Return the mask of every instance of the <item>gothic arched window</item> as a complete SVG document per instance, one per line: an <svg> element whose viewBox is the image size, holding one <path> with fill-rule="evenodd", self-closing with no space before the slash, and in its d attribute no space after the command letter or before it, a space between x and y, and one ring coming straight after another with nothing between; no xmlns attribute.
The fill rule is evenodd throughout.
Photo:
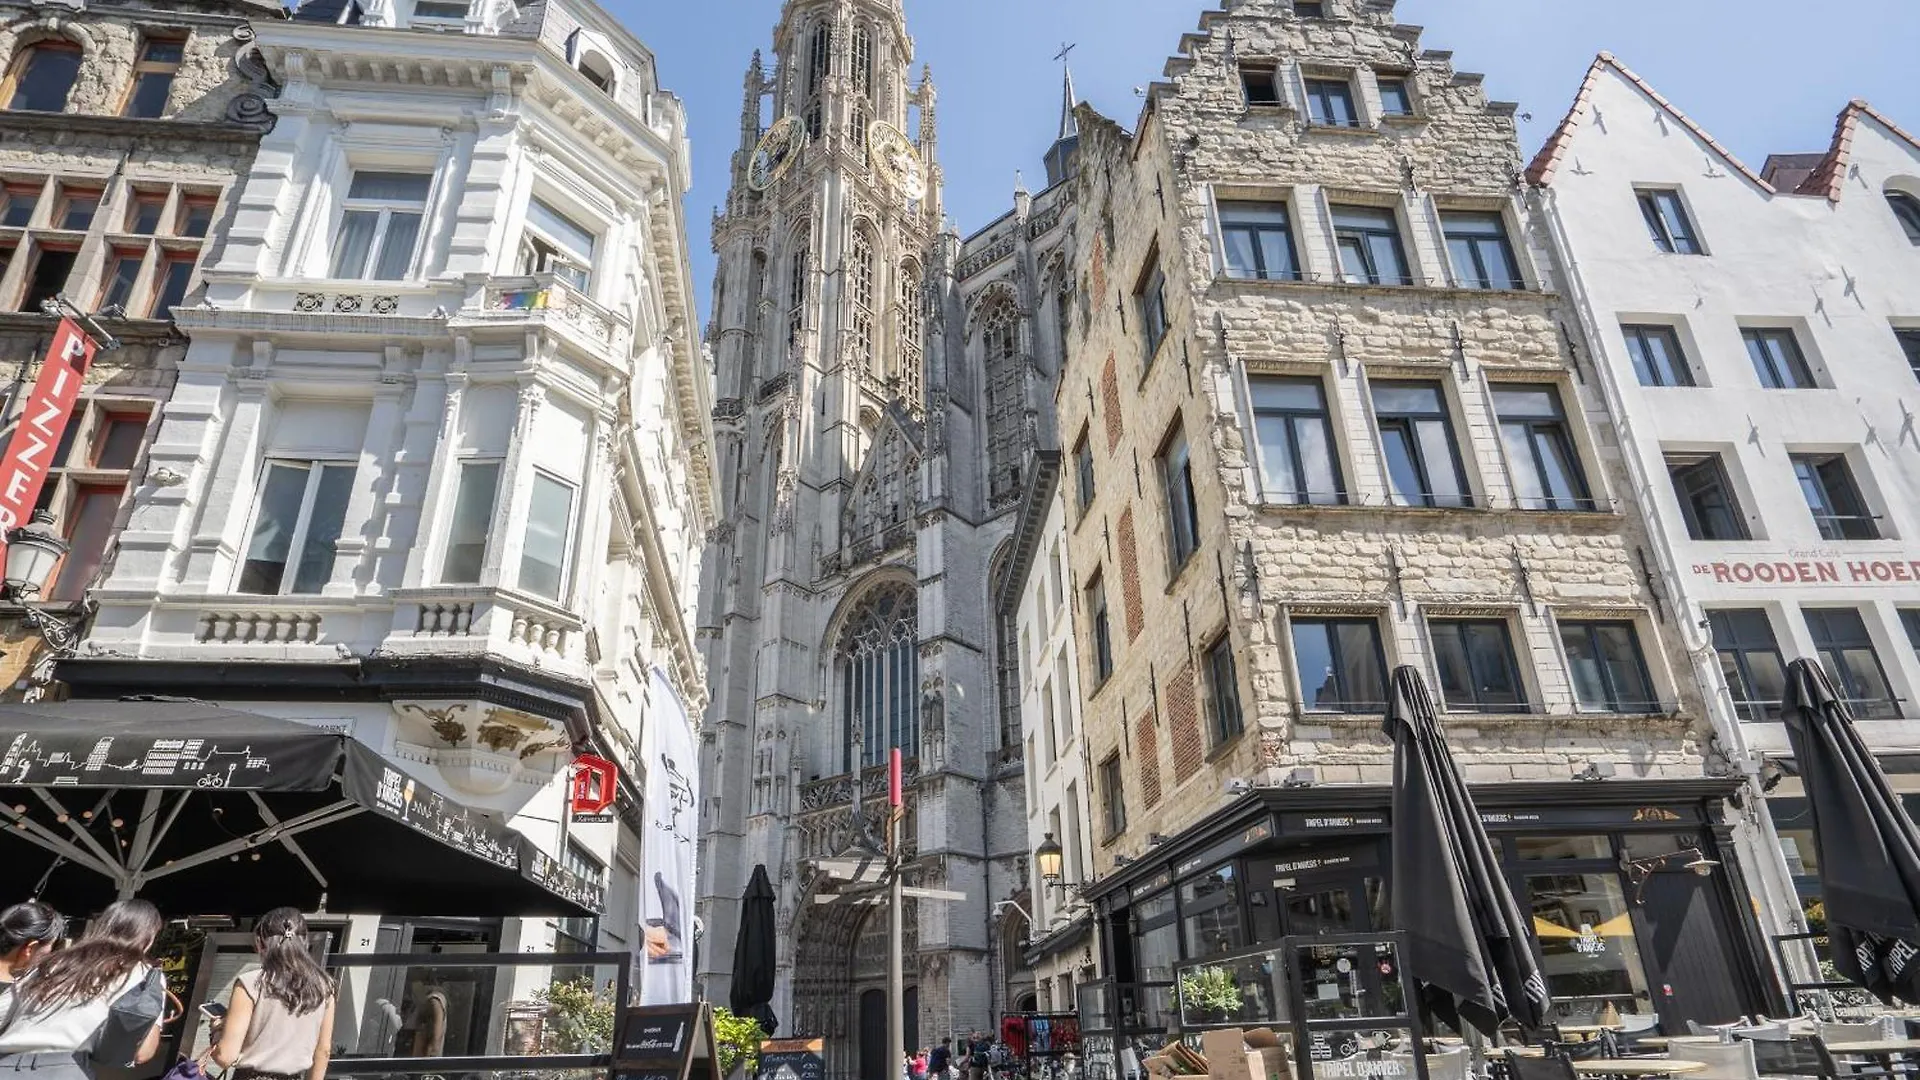
<svg viewBox="0 0 1920 1080"><path fill-rule="evenodd" d="M809 46L809 60L807 80L807 91L809 95L817 93L827 75L830 58L830 42L831 28L827 23L821 23L813 29Z"/></svg>
<svg viewBox="0 0 1920 1080"><path fill-rule="evenodd" d="M805 307L808 289L810 232L806 229L800 229L795 235L791 259L788 286L788 329L787 344L790 349L797 343L805 323Z"/></svg>
<svg viewBox="0 0 1920 1080"><path fill-rule="evenodd" d="M1017 612L1002 610L996 615L994 651L998 697L999 740L1001 748L1019 746L1021 741L1021 717L1020 659L1017 647ZM991 585L991 597L997 599L1006 587L1012 561L1004 550L995 560L989 578Z"/></svg>
<svg viewBox="0 0 1920 1080"><path fill-rule="evenodd" d="M852 305L852 347L855 360L869 372L873 372L875 359L873 306L874 296L874 255L872 241L864 229L857 228L854 233L850 262L850 294Z"/></svg>
<svg viewBox="0 0 1920 1080"><path fill-rule="evenodd" d="M919 691L917 648L917 595L913 585L902 582L877 588L862 599L848 617L836 647L846 747L843 760L848 771L885 764L890 750L898 746L908 759L918 756L919 718Z"/></svg>
<svg viewBox="0 0 1920 1080"><path fill-rule="evenodd" d="M855 93L864 97L872 99L874 68L871 29L862 23L854 29L851 45L851 71Z"/></svg>
<svg viewBox="0 0 1920 1080"><path fill-rule="evenodd" d="M1001 302L986 318L982 327L988 431L987 457L989 497L997 505L1017 496L1025 438L1025 384L1023 366L1018 359L1018 329L1016 313L1010 303Z"/></svg>
<svg viewBox="0 0 1920 1080"><path fill-rule="evenodd" d="M898 303L899 373L904 385L904 394L909 402L917 402L919 398L923 345L924 319L921 303L921 282L919 268L912 260L900 264L898 275Z"/></svg>
<svg viewBox="0 0 1920 1080"><path fill-rule="evenodd" d="M1072 323L1072 291L1070 277L1063 268L1058 278L1054 301L1058 355L1055 375L1063 374L1066 367Z"/></svg>

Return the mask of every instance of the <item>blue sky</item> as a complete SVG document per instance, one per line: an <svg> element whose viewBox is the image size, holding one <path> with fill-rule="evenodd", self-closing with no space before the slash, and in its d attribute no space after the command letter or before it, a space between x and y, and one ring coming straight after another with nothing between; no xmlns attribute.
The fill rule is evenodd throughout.
<svg viewBox="0 0 1920 1080"><path fill-rule="evenodd" d="M1824 150L1837 112L1853 97L1864 97L1911 131L1920 131L1920 81L1914 78L1913 48L1920 42L1920 0L1495 0L1400 0L1399 21L1425 27L1424 48L1453 51L1458 70L1483 72L1492 98L1517 102L1532 119L1522 124L1522 150L1530 156L1564 113L1594 53L1609 49L1756 169L1767 153ZM1157 78L1182 33L1196 27L1203 0L905 0L918 63L931 63L939 91L940 144L948 211L968 234L1008 210L1017 169L1036 190L1044 181L1040 160L1057 124L1060 73L1051 56L1070 41L1079 97L1131 128L1141 104L1132 89ZM713 260L707 232L713 208L722 201L737 137L743 75L754 48L768 48L781 0L603 0L657 55L663 84L688 104L694 155L694 188L686 200L701 318L706 319Z"/></svg>

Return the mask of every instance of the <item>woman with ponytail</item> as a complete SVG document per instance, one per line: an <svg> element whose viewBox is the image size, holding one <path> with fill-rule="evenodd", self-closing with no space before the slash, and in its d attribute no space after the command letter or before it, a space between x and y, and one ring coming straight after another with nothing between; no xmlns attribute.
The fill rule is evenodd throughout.
<svg viewBox="0 0 1920 1080"><path fill-rule="evenodd" d="M48 905L34 900L11 906L0 912L0 990L15 982L56 946L65 933L64 919Z"/></svg>
<svg viewBox="0 0 1920 1080"><path fill-rule="evenodd" d="M12 1070L33 1074L32 1080L91 1080L98 1064L116 1068L148 1062L158 1050L166 1001L164 979L147 958L164 923L155 907L144 900L124 900L114 903L91 922L85 935L70 947L46 957L17 979L0 1020L0 1075Z"/></svg>
<svg viewBox="0 0 1920 1080"><path fill-rule="evenodd" d="M256 922L254 943L261 965L242 973L236 980L211 1055L214 1063L232 1070L225 1080L324 1080L330 1056L329 1041L333 1026L335 999L333 982L311 954L305 920L297 908L281 907L267 913Z"/></svg>

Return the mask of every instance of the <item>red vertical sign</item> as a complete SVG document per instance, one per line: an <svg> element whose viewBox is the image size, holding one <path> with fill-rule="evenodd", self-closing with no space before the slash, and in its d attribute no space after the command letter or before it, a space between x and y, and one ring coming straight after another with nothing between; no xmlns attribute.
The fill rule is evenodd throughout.
<svg viewBox="0 0 1920 1080"><path fill-rule="evenodd" d="M903 807L903 759L901 749L896 747L890 750L889 765L889 805L894 808Z"/></svg>
<svg viewBox="0 0 1920 1080"><path fill-rule="evenodd" d="M610 811L617 798L617 767L613 762L593 755L579 754L575 758L572 766L570 808L575 820L598 819Z"/></svg>
<svg viewBox="0 0 1920 1080"><path fill-rule="evenodd" d="M4 535L27 521L37 501L83 385L85 372L95 356L97 345L73 320L64 318L56 326L50 348L41 371L27 399L18 426L0 459L0 544L4 544Z"/></svg>

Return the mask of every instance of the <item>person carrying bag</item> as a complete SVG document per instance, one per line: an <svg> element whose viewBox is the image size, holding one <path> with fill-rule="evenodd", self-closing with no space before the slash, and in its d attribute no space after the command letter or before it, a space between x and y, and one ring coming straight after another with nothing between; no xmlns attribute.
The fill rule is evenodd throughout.
<svg viewBox="0 0 1920 1080"><path fill-rule="evenodd" d="M308 929L302 914L292 906L272 910L256 921L254 944L261 966L247 970L236 979L209 1056L215 1065L231 1068L223 1080L324 1080L328 1065L336 995L331 979L309 951Z"/></svg>
<svg viewBox="0 0 1920 1080"><path fill-rule="evenodd" d="M142 900L122 900L107 907L76 944L45 959L15 983L0 1024L0 1076L8 1070L33 1074L33 1080L93 1080L98 1063L121 1067L146 1063L157 1053L166 1012L167 992L163 974L146 959L164 923L155 907Z"/></svg>

